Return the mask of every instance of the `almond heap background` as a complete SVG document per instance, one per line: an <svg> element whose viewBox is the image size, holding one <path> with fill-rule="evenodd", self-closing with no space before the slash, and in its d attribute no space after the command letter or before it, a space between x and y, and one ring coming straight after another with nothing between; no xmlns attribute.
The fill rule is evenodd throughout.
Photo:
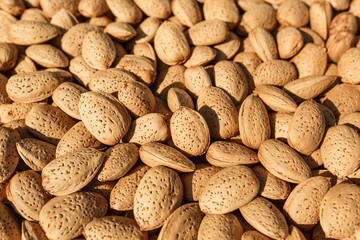
<svg viewBox="0 0 360 240"><path fill-rule="evenodd" d="M358 26L360 14L360 0L65 0L0 0L0 240L132 239L141 240L217 240L284 239L288 240L325 239L360 240L360 46Z"/></svg>

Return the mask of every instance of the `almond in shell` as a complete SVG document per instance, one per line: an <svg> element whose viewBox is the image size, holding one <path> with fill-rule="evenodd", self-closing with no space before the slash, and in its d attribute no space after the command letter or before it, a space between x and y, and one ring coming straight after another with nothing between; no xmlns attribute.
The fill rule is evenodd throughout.
<svg viewBox="0 0 360 240"><path fill-rule="evenodd" d="M24 220L21 225L21 239L26 240L30 240L34 239L39 240L47 240L47 238L45 232L44 232L39 224L40 223Z"/></svg>
<svg viewBox="0 0 360 240"><path fill-rule="evenodd" d="M19 156L17 152L16 151L16 142L20 141L21 140L20 136L17 131L9 128L0 127L0 166L1 166L0 171L0 183L4 182L11 177L13 173L14 173L19 161Z"/></svg>
<svg viewBox="0 0 360 240"><path fill-rule="evenodd" d="M0 238L4 240L20 240L21 238L21 229L17 219L12 211L2 203L0 201L0 225L1 229L3 229L0 233Z"/></svg>
<svg viewBox="0 0 360 240"><path fill-rule="evenodd" d="M16 46L12 44L4 43L0 42L0 71L5 71L9 70L14 67L17 61L18 51L17 47Z"/></svg>

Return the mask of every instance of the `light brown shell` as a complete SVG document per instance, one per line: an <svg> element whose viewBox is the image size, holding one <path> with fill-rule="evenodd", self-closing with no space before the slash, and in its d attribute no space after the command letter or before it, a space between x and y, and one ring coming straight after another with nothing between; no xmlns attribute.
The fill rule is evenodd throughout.
<svg viewBox="0 0 360 240"><path fill-rule="evenodd" d="M222 169L220 167L216 167L212 165L204 163L198 163L200 164L196 164L196 168L194 172L181 174L180 176L184 187L184 199L188 200L189 201L198 201L201 194L203 190L205 185L212 176L216 173Z"/></svg>
<svg viewBox="0 0 360 240"><path fill-rule="evenodd" d="M236 216L230 213L226 214L216 215L209 214L204 217L201 222L197 239L201 240L214 239L239 239L243 233L243 228L240 223Z"/></svg>
<svg viewBox="0 0 360 240"><path fill-rule="evenodd" d="M139 150L140 159L147 165L151 167L160 166L165 166L176 170L182 172L191 172L195 170L195 164L180 152L173 148L167 145L156 142L150 142L142 145Z"/></svg>
<svg viewBox="0 0 360 240"><path fill-rule="evenodd" d="M164 115L159 113L150 113L138 118L131 123L130 128L127 134L125 135L124 140L127 142L135 143L140 145L148 142L161 141L161 142L165 141L170 138L170 133L168 124Z"/></svg>
<svg viewBox="0 0 360 240"><path fill-rule="evenodd" d="M134 0L135 3L147 16L154 17L161 19L164 19L168 18L171 13L171 1L167 0Z"/></svg>
<svg viewBox="0 0 360 240"><path fill-rule="evenodd" d="M244 146L240 144L232 142L222 141L215 141L210 145L208 150L206 154L206 160L214 166L222 167L226 167L235 166L241 164L248 165L257 163L259 161L256 153Z"/></svg>
<svg viewBox="0 0 360 240"><path fill-rule="evenodd" d="M78 191L85 186L94 178L96 174L99 170L104 160L103 153L95 149L89 148L83 148L61 156L55 159L45 166L42 171L42 184L45 190L51 194L57 196L62 196L70 194Z"/></svg>
<svg viewBox="0 0 360 240"><path fill-rule="evenodd" d="M284 216L281 212L273 203L266 199L261 197L257 197L252 201L244 206L240 207L240 211L245 220L257 230L262 233L271 238L278 239L285 239L288 235L288 226L286 220Z"/></svg>
<svg viewBox="0 0 360 240"><path fill-rule="evenodd" d="M46 236L45 232L44 232L39 224L40 223L24 220L21 225L21 239L24 240L46 240L48 239Z"/></svg>
<svg viewBox="0 0 360 240"><path fill-rule="evenodd" d="M32 170L36 171L40 171L51 161L55 158L56 145L51 144L34 138L26 138L17 142L16 145L17 151L21 158Z"/></svg>
<svg viewBox="0 0 360 240"><path fill-rule="evenodd" d="M264 104L262 102L259 97L253 95L249 95L244 101L241 106L239 113L239 129L241 138L244 145L250 148L258 149L261 143L270 137L271 132L270 127L270 123L267 111Z"/></svg>
<svg viewBox="0 0 360 240"><path fill-rule="evenodd" d="M296 69L293 64L283 60L271 60L260 64L257 66L255 72L253 73L255 85L270 84L268 85L283 86L297 78L297 73Z"/></svg>
<svg viewBox="0 0 360 240"><path fill-rule="evenodd" d="M80 55L76 57L75 57L70 61L69 70L74 77L81 86L87 87L91 79L91 76L97 72L98 70L95 69L89 66L85 61L81 55Z"/></svg>
<svg viewBox="0 0 360 240"><path fill-rule="evenodd" d="M16 174L12 177L7 188L7 192L8 198L11 202L14 208L21 216L27 220L32 221L38 221L40 212L43 206L50 199L50 195L44 190L41 184L41 175L32 170L26 170L28 171L23 171Z"/></svg>
<svg viewBox="0 0 360 240"><path fill-rule="evenodd" d="M14 213L7 207L2 203L0 201L0 228L3 229L0 233L0 238L4 240L20 240L21 238L21 230L17 220L15 217Z"/></svg>
<svg viewBox="0 0 360 240"><path fill-rule="evenodd" d="M286 199L289 195L291 191L291 187L290 184L285 181L280 179L272 174L268 171L261 165L255 165L255 166L251 168L260 182L260 184L259 195L266 198L274 200L279 200Z"/></svg>
<svg viewBox="0 0 360 240"><path fill-rule="evenodd" d="M271 60L277 59L278 57L278 52L275 40L274 38L269 31L262 27L257 27L249 33L249 38L252 46L259 57L265 62Z"/></svg>
<svg viewBox="0 0 360 240"><path fill-rule="evenodd" d="M292 57L298 53L302 47L304 42L304 38L300 31L296 28L289 26L291 27L286 27L281 29L277 32L276 37L278 48L280 58L285 59Z"/></svg>
<svg viewBox="0 0 360 240"><path fill-rule="evenodd" d="M196 0L175 0L171 2L172 13L173 11L174 16L176 16L183 25L190 27L199 22L202 20L202 13L198 3Z"/></svg>
<svg viewBox="0 0 360 240"><path fill-rule="evenodd" d="M284 212L291 222L300 228L306 231L314 227L318 222L320 218L319 214L320 210L320 204L323 198L331 186L330 179L321 176L317 176L308 179L302 182L295 187L287 198L283 207Z"/></svg>
<svg viewBox="0 0 360 240"><path fill-rule="evenodd" d="M44 71L38 71L36 72L22 73L14 75L10 77L6 85L6 90L10 98L14 101L27 103L36 102L43 100L51 96L53 92L57 87L60 83L59 79L57 75L53 73Z"/></svg>
<svg viewBox="0 0 360 240"><path fill-rule="evenodd" d="M53 15L50 21L51 24L66 30L68 30L72 27L78 24L80 24L79 23L76 17L69 11L63 8L62 8Z"/></svg>
<svg viewBox="0 0 360 240"><path fill-rule="evenodd" d="M167 168L160 166L151 168L147 171L142 179L141 179L135 194L134 201L134 216L142 231L149 231L161 227L174 210L180 206L183 195L183 187L180 178L176 172Z"/></svg>
<svg viewBox="0 0 360 240"><path fill-rule="evenodd" d="M47 202L42 209L40 213L39 223L45 232L47 237L54 240L71 239L81 236L84 226L94 218L104 216L106 213L108 208L107 201L99 193L85 192L78 192L64 196L56 197Z"/></svg>
<svg viewBox="0 0 360 240"><path fill-rule="evenodd" d="M301 27L307 25L309 21L309 12L308 8L304 2L299 0L292 0L290 1L283 1L281 5L279 7L277 11L277 19L280 24L286 26Z"/></svg>
<svg viewBox="0 0 360 240"><path fill-rule="evenodd" d="M64 67L68 67L69 63L69 60L67 56L59 49L49 44L36 44L38 45L33 45L28 47L25 51L25 54L40 66L48 68L54 68L58 67L60 68Z"/></svg>
<svg viewBox="0 0 360 240"><path fill-rule="evenodd" d="M196 111L186 107L182 107L175 111L170 120L170 131L174 145L182 151L187 155L192 156L198 156L204 154L208 148L210 144L210 135L209 128L204 118Z"/></svg>
<svg viewBox="0 0 360 240"><path fill-rule="evenodd" d="M309 155L316 150L323 138L325 132L325 128L326 124L324 115L318 103L313 100L307 100L300 104L296 110L293 116L289 126L288 137L288 142L290 146L299 152L305 155ZM311 129L311 131L308 130Z"/></svg>
<svg viewBox="0 0 360 240"><path fill-rule="evenodd" d="M134 2L133 0L106 0L108 6L113 15L121 22L124 22L132 24L136 24L140 22L143 16L142 12Z"/></svg>
<svg viewBox="0 0 360 240"><path fill-rule="evenodd" d="M116 184L111 191L109 201L111 209L122 211L132 210L134 205L134 199L135 193L141 180L145 174L150 168L150 167L143 165L137 165L125 176L119 179L119 180Z"/></svg>
<svg viewBox="0 0 360 240"><path fill-rule="evenodd" d="M40 6L46 16L51 17L57 12L61 9L65 9L71 12L72 14L77 15L78 15L78 5L80 0L63 0L59 1L55 0L39 0Z"/></svg>
<svg viewBox="0 0 360 240"><path fill-rule="evenodd" d="M86 239L100 240L101 239L125 239L142 240L146 240L148 233L146 232L142 232L134 219L129 218L121 216L114 216L105 216L100 218L96 218L90 222L84 227L83 234Z"/></svg>
<svg viewBox="0 0 360 240"><path fill-rule="evenodd" d="M342 82L352 84L359 84L360 82L360 78L358 77L358 73L360 69L355 63L360 59L360 52L358 48L352 48L348 50L340 57L340 59L338 63L338 75L342 77L341 80Z"/></svg>
<svg viewBox="0 0 360 240"><path fill-rule="evenodd" d="M326 237L331 238L345 238L351 236L356 230L360 224L359 215L352 213L359 211L360 188L357 184L343 183L335 186L329 190L322 200L320 208L320 223Z"/></svg>
<svg viewBox="0 0 360 240"><path fill-rule="evenodd" d="M186 239L193 240L197 239L200 224L204 214L200 210L198 203L189 203L183 205L174 211L165 222L161 230L157 239L159 240L176 239Z"/></svg>
<svg viewBox="0 0 360 240"><path fill-rule="evenodd" d="M0 127L0 167L1 165L0 172L0 183L2 183L9 179L13 173L14 173L19 161L19 156L16 150L16 142L20 141L21 140L20 136L17 131L9 128Z"/></svg>
<svg viewBox="0 0 360 240"><path fill-rule="evenodd" d="M199 199L199 204L202 212L209 214L224 214L229 213L246 204L255 198L259 190L260 184L255 175L249 167L240 165L222 169L211 177L205 185Z"/></svg>
<svg viewBox="0 0 360 240"><path fill-rule="evenodd" d="M299 154L293 149L284 143L278 140L270 139L265 141L261 144L258 152L258 156L261 164L271 173L277 177L285 181L293 183L299 183L307 179L311 176L311 171L309 167Z"/></svg>
<svg viewBox="0 0 360 240"><path fill-rule="evenodd" d="M360 134L353 128L349 126L345 125L340 125L329 128L325 135L324 140L320 148L321 152L322 159L324 163L324 167L330 171L334 175L340 178L346 177L355 171L360 165Z"/></svg>
<svg viewBox="0 0 360 240"><path fill-rule="evenodd" d="M257 4L257 6L253 8L251 8L245 11L244 15L242 17L241 22L240 24L244 27L245 31L249 33L257 27L260 26L266 29L271 31L275 29L277 23L276 16L276 12L274 8L268 4L260 3L262 4ZM242 2L241 0L237 2Z"/></svg>
<svg viewBox="0 0 360 240"><path fill-rule="evenodd" d="M158 57L162 61L168 65L173 65L182 63L186 61L190 56L190 46L184 34L178 26L174 23L170 21L166 21L161 24L156 33L154 39L154 48Z"/></svg>
<svg viewBox="0 0 360 240"><path fill-rule="evenodd" d="M190 42L191 44L196 46L211 45L217 44L222 42L225 41L229 33L229 31L228 27L226 23L220 20L216 19L211 19L213 20L206 20L199 22L191 27L190 27L188 31Z"/></svg>
<svg viewBox="0 0 360 240"><path fill-rule="evenodd" d="M125 106L114 97L107 93L90 92L86 92L81 95L79 103L79 109L81 118L84 124L91 134L101 142L108 145L113 145L119 142L125 135L130 128L131 120L130 116Z"/></svg>
<svg viewBox="0 0 360 240"><path fill-rule="evenodd" d="M120 143L106 150L104 154L104 162L96 177L99 181L103 182L115 180L120 178L124 176L136 163L139 157L139 150L135 144L129 143Z"/></svg>
<svg viewBox="0 0 360 240"><path fill-rule="evenodd" d="M32 108L27 114L25 118L25 123L31 133L35 136L45 141L53 144L57 144L64 135L75 123L75 121L62 111L58 108L47 104L40 104L32 107Z"/></svg>
<svg viewBox="0 0 360 240"><path fill-rule="evenodd" d="M16 46L17 45L5 43L0 42L0 71L6 71L12 69L15 65L17 61L18 54L18 50Z"/></svg>
<svg viewBox="0 0 360 240"><path fill-rule="evenodd" d="M239 117L235 106L228 95L222 89L215 87L208 87L201 92L197 100L197 110L204 118L209 128L211 137L218 139L226 139L231 137L237 135L239 129L239 125L238 121Z"/></svg>

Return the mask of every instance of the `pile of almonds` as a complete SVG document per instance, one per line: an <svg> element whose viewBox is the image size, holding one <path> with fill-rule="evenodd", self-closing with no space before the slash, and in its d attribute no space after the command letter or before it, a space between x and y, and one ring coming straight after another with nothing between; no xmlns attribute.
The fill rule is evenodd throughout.
<svg viewBox="0 0 360 240"><path fill-rule="evenodd" d="M0 240L130 239L135 240L256 240L277 239L281 240L326 239L360 240L360 40L359 36L360 0L9 0L0 1Z"/></svg>

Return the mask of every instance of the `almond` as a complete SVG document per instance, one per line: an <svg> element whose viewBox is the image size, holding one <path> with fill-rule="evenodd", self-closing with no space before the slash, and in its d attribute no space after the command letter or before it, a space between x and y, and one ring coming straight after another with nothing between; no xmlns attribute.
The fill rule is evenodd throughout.
<svg viewBox="0 0 360 240"><path fill-rule="evenodd" d="M344 124L360 129L360 112L355 112L353 113L352 113L341 115L340 116L338 123L338 125Z"/></svg>
<svg viewBox="0 0 360 240"><path fill-rule="evenodd" d="M268 108L273 111L280 112L293 112L296 110L297 106L296 102L284 91L274 86L268 85L259 85L254 89L253 94L258 95Z"/></svg>
<svg viewBox="0 0 360 240"><path fill-rule="evenodd" d="M312 29L316 32L325 40L328 38L329 28L333 13L330 3L326 1L322 2L316 2L311 5L309 12L311 29Z"/></svg>
<svg viewBox="0 0 360 240"><path fill-rule="evenodd" d="M203 8L204 18L207 20L218 19L223 21L227 23L230 29L231 29L235 28L238 24L240 20L240 14L238 9L234 1L211 0L210 0L206 0L204 3Z"/></svg>
<svg viewBox="0 0 360 240"><path fill-rule="evenodd" d="M153 112L154 112L156 104L153 94L149 88L143 83L137 81L129 80L124 80L118 83L118 98L123 105L128 109L130 114L133 118L137 118Z"/></svg>
<svg viewBox="0 0 360 240"><path fill-rule="evenodd" d="M276 12L274 8L267 4L261 3L256 5L256 7L247 9L242 17L241 22L240 24L244 27L245 31L249 33L257 27L262 27L270 31L274 30L277 24L276 16ZM240 2L242 1L238 1L238 3Z"/></svg>
<svg viewBox="0 0 360 240"><path fill-rule="evenodd" d="M130 127L131 119L129 114L125 106L114 97L112 95L105 93L89 92L81 94L79 105L80 116L86 127L93 136L101 142L108 145L113 145L119 142L126 134Z"/></svg>
<svg viewBox="0 0 360 240"><path fill-rule="evenodd" d="M32 107L40 104L44 104L44 102L34 103L30 103L14 102L10 104L0 104L0 122L3 123L8 123L12 121L19 120L24 120L27 114L31 109Z"/></svg>
<svg viewBox="0 0 360 240"><path fill-rule="evenodd" d="M82 45L86 34L92 31L99 29L97 26L89 24L90 23L79 23L81 24L77 24L72 27L65 33L61 39L61 47L63 51L69 55L69 56L74 57L78 56L82 54Z"/></svg>
<svg viewBox="0 0 360 240"><path fill-rule="evenodd" d="M78 9L81 15L88 18L101 16L109 10L106 0L99 0L95 1L91 0L80 0L78 7Z"/></svg>
<svg viewBox="0 0 360 240"><path fill-rule="evenodd" d="M18 51L17 47L15 45L6 43L0 43L0 71L5 71L9 70L14 67L17 61Z"/></svg>
<svg viewBox="0 0 360 240"><path fill-rule="evenodd" d="M176 88L186 89L184 83L184 73L186 69L184 66L180 65L175 65L160 71L160 72L157 76L155 83L151 87L154 94L161 97L164 100L168 99L167 98L168 90L172 87L178 87Z"/></svg>
<svg viewBox="0 0 360 240"><path fill-rule="evenodd" d="M19 16L20 15L24 12L25 8L25 5L23 1L17 0L5 0L0 3L0 8L5 10L7 12L15 16Z"/></svg>
<svg viewBox="0 0 360 240"><path fill-rule="evenodd" d="M199 96L197 100L197 110L205 119L210 131L210 135L214 138L219 139L226 139L231 137L237 134L239 129L238 120L238 113L235 106L231 100L225 92L219 88L214 87L210 87L205 89Z"/></svg>
<svg viewBox="0 0 360 240"><path fill-rule="evenodd" d="M288 226L286 220L284 216L281 212L274 204L262 197L257 197L252 201L244 206L240 207L240 212L247 222L260 232L271 238L278 239L285 239L288 235Z"/></svg>
<svg viewBox="0 0 360 240"><path fill-rule="evenodd" d="M299 52L302 47L304 42L304 38L300 31L297 28L289 26L291 27L286 27L279 30L276 35L276 39L280 58L285 59L286 59L290 58L294 56Z"/></svg>
<svg viewBox="0 0 360 240"><path fill-rule="evenodd" d="M91 74L90 79L88 86L90 90L100 92L104 92L112 94L116 96L120 88L120 84L122 84L124 80L125 81L136 81L136 80L135 76L128 72L124 70L115 68L109 68L109 69L98 71L93 74Z"/></svg>
<svg viewBox="0 0 360 240"><path fill-rule="evenodd" d="M241 106L239 113L239 125L240 135L243 142L245 146L255 149L258 149L261 143L270 137L271 132L270 127L270 123L268 115L265 106L262 102L259 97L253 95L249 95L244 101Z"/></svg>
<svg viewBox="0 0 360 240"><path fill-rule="evenodd" d="M185 70L184 77L184 84L186 88L193 97L196 98L208 87L213 85L209 75L204 67L200 66L194 66Z"/></svg>
<svg viewBox="0 0 360 240"><path fill-rule="evenodd" d="M25 163L34 171L40 171L51 161L55 158L56 145L51 144L37 139L31 138L27 138L21 140L16 143L17 152Z"/></svg>
<svg viewBox="0 0 360 240"><path fill-rule="evenodd" d="M217 51L217 55L216 56L215 61L218 61L232 59L236 53L237 53L240 48L241 42L240 38L235 34L231 32L229 32L229 34L226 40L223 42L214 46L214 47Z"/></svg>
<svg viewBox="0 0 360 240"><path fill-rule="evenodd" d="M291 59L291 61L296 67L298 71L298 77L301 78L308 76L316 75L320 75L324 74L326 69L327 63L327 55L325 47L319 46L308 42L296 56Z"/></svg>
<svg viewBox="0 0 360 240"><path fill-rule="evenodd" d="M28 57L41 66L49 68L60 67L67 67L69 64L69 60L65 54L60 50L53 46L49 44L39 44L37 45L33 45L28 47L25 52Z"/></svg>
<svg viewBox="0 0 360 240"><path fill-rule="evenodd" d="M201 222L197 239L201 240L210 239L240 239L243 233L243 229L239 221L234 214L229 213L227 214L217 215L213 215L209 214L204 217Z"/></svg>
<svg viewBox="0 0 360 240"><path fill-rule="evenodd" d="M115 59L116 53L115 47L110 37L106 34L100 31L91 31L85 35L82 45L82 55L86 63L93 68L100 70L103 70L109 68Z"/></svg>
<svg viewBox="0 0 360 240"><path fill-rule="evenodd" d="M356 111L360 111L360 90L358 90L355 86L347 84L338 84L328 92L326 94L324 100L321 102L330 109L334 114L336 118L338 118L340 114L344 114L351 113Z"/></svg>
<svg viewBox="0 0 360 240"><path fill-rule="evenodd" d="M166 21L161 24L156 33L154 39L154 48L157 54L161 61L162 61L168 65L173 65L185 62L190 56L190 46L185 36L179 27L174 23L170 21Z"/></svg>
<svg viewBox="0 0 360 240"><path fill-rule="evenodd" d="M79 190L85 186L94 178L96 174L99 170L104 160L103 153L95 149L89 148L83 148L61 156L55 159L45 166L42 172L42 184L45 190L51 194L57 196L61 196L70 194L75 192Z"/></svg>
<svg viewBox="0 0 360 240"><path fill-rule="evenodd" d="M116 22L112 22L105 27L104 32L108 34L117 40L121 42L125 42L130 40L134 37L135 37L137 33L135 29L129 24L128 23Z"/></svg>
<svg viewBox="0 0 360 240"><path fill-rule="evenodd" d="M297 0L292 0L290 1L283 1L281 5L279 7L277 11L277 19L281 25L287 26L300 27L307 25L309 21L309 12L308 8L303 1Z"/></svg>
<svg viewBox="0 0 360 240"><path fill-rule="evenodd" d="M25 220L22 222L21 229L21 239L26 240L36 239L37 240L47 240L47 238L45 232L44 232L38 222L32 222Z"/></svg>
<svg viewBox="0 0 360 240"><path fill-rule="evenodd" d="M80 0L63 0L59 1L53 0L39 0L41 8L43 9L45 15L49 17L51 17L57 12L61 9L65 9L71 12L72 14L77 15L78 15L78 5Z"/></svg>
<svg viewBox="0 0 360 240"><path fill-rule="evenodd" d="M65 30L68 30L74 26L79 23L76 17L69 11L62 8L54 14L50 21L51 24L61 28Z"/></svg>
<svg viewBox="0 0 360 240"><path fill-rule="evenodd" d="M213 166L208 164L203 164L201 163L196 165L196 169L194 172L182 174L180 177L181 177L184 188L184 198L189 201L198 201L200 195L204 187L204 186L211 177L213 175L217 172L221 170L221 168Z"/></svg>
<svg viewBox="0 0 360 240"><path fill-rule="evenodd" d="M217 53L216 50L208 46L196 46L192 48L191 49L191 54L189 58L183 65L188 68L193 66L197 66L198 65L203 66L215 59Z"/></svg>
<svg viewBox="0 0 360 240"><path fill-rule="evenodd" d="M120 59L120 61L116 66L116 68L119 68L127 71L134 74L137 78L140 81L144 83L149 86L153 84L156 78L156 74L157 74L156 70L155 65L152 61L146 58L141 56L132 55L128 54L130 55L126 55Z"/></svg>
<svg viewBox="0 0 360 240"><path fill-rule="evenodd" d="M194 104L192 99L188 93L184 90L179 88L173 87L169 89L167 97L167 103L171 111L174 112L179 108L183 106L183 107L187 107L193 109L194 109Z"/></svg>
<svg viewBox="0 0 360 240"><path fill-rule="evenodd" d="M292 96L295 100L299 102L305 100L315 98L317 97L332 86L335 82L337 78L336 76L332 76L320 75L318 76L310 76L297 79L288 83L284 85L283 89Z"/></svg>
<svg viewBox="0 0 360 240"><path fill-rule="evenodd" d="M360 83L360 79L358 76L358 72L360 69L355 63L356 62L360 59L360 52L358 48L352 48L348 50L340 57L338 64L338 75L342 77L341 80L342 82L352 84L358 84Z"/></svg>
<svg viewBox="0 0 360 240"><path fill-rule="evenodd" d="M248 92L248 81L247 77L240 66L234 62L224 60L224 61L217 62L214 66L214 81L215 85L223 90L228 94L235 105L237 105L242 102L245 98Z"/></svg>
<svg viewBox="0 0 360 240"><path fill-rule="evenodd" d="M330 179L320 176L310 178L302 182L295 187L286 200L283 208L286 215L293 224L304 230L308 230L314 227L318 222L320 218L319 214L320 210L320 204L323 198L331 186Z"/></svg>
<svg viewBox="0 0 360 240"><path fill-rule="evenodd" d="M134 2L133 0L106 0L106 2L111 12L120 22L124 22L132 24L136 24L140 22L143 16L142 12Z"/></svg>
<svg viewBox="0 0 360 240"><path fill-rule="evenodd" d="M0 147L0 154L1 152L0 163L1 168L0 175L0 183L2 183L11 177L12 174L14 173L19 161L19 156L17 152L16 151L16 142L20 141L21 140L19 135L17 131L12 129L1 127L0 128L0 138L1 142Z"/></svg>
<svg viewBox="0 0 360 240"><path fill-rule="evenodd" d="M42 43L46 42L58 36L59 32L58 28L48 23L32 21L18 21L9 26L9 36L12 42L19 45L30 45Z"/></svg>
<svg viewBox="0 0 360 240"><path fill-rule="evenodd" d="M110 181L118 179L124 176L136 163L139 157L139 150L135 144L127 143L120 143L106 150L104 156L104 162L96 177L100 182Z"/></svg>
<svg viewBox="0 0 360 240"><path fill-rule="evenodd" d="M288 137L288 142L290 146L299 152L303 154L308 155L315 151L319 145L323 138L325 131L325 117L317 103L313 100L307 100L300 104L296 110L291 121L289 126ZM311 131L308 130L311 129Z"/></svg>
<svg viewBox="0 0 360 240"><path fill-rule="evenodd" d="M25 55L19 55L17 59L16 65L14 66L13 71L14 74L25 73L29 72L33 72L37 71L37 68L35 64L30 58Z"/></svg>
<svg viewBox="0 0 360 240"><path fill-rule="evenodd" d="M202 13L199 6L197 1L195 0L174 0L176 1L172 1L171 6L174 16L178 17L181 23L186 26L190 27L199 22L202 20Z"/></svg>
<svg viewBox="0 0 360 240"><path fill-rule="evenodd" d="M330 35L335 34L335 33L344 31L349 32L353 34L355 34L357 33L358 25L356 18L352 13L348 12L342 12L338 14L337 14L332 20L330 24L329 33Z"/></svg>
<svg viewBox="0 0 360 240"><path fill-rule="evenodd" d="M196 111L186 107L182 107L175 111L170 120L170 130L173 142L175 146L185 153L190 156L198 156L204 154L208 148L210 143L210 135L209 128L205 120L200 113L196 112Z"/></svg>
<svg viewBox="0 0 360 240"><path fill-rule="evenodd" d="M50 195L44 190L41 184L41 175L32 170L26 170L28 171L23 171L14 175L11 179L8 186L7 194L14 208L21 216L27 220L32 221L38 221L40 212L43 206L50 199Z"/></svg>
<svg viewBox="0 0 360 240"><path fill-rule="evenodd" d="M160 227L164 224L166 220L176 208L180 206L183 195L183 187L179 176L173 170L160 166L149 169L141 180L135 194L134 201L134 216L142 231L149 231Z"/></svg>
<svg viewBox="0 0 360 240"><path fill-rule="evenodd" d="M222 167L228 167L235 166L241 164L248 165L257 163L259 161L256 153L244 146L240 144L232 142L220 141L214 141L210 146L206 154L206 160L210 163L215 166Z"/></svg>
<svg viewBox="0 0 360 240"><path fill-rule="evenodd" d="M212 45L220 43L226 40L227 37L229 33L229 31L228 27L226 23L220 20L216 19L211 19L213 20L206 20L199 22L191 27L190 27L188 31L190 42L193 45L197 46L208 45Z"/></svg>
<svg viewBox="0 0 360 240"><path fill-rule="evenodd" d="M250 202L258 193L260 185L259 181L250 168L242 165L230 167L221 170L212 176L205 185L199 199L199 204L202 212L209 214L224 214L229 213Z"/></svg>
<svg viewBox="0 0 360 240"><path fill-rule="evenodd" d="M256 86L259 85L266 84L278 86L283 86L289 82L294 81L297 77L297 73L296 69L293 64L283 60L272 60L259 64L254 73L253 74L254 78L254 82Z"/></svg>
<svg viewBox="0 0 360 240"><path fill-rule="evenodd" d="M161 19L165 19L168 18L171 13L171 4L169 0L161 0L158 2L153 0L149 1L139 0L133 0L136 4L147 16L154 17Z"/></svg>
<svg viewBox="0 0 360 240"><path fill-rule="evenodd" d="M67 153L83 148L93 148L100 149L104 148L104 145L99 142L87 129L82 121L80 121L74 125L64 134L57 145L56 150L56 157L58 157Z"/></svg>
<svg viewBox="0 0 360 240"><path fill-rule="evenodd" d="M2 203L0 203L0 223L1 229L3 229L0 233L0 238L6 240L20 240L21 238L21 231L20 227L16 218L12 211Z"/></svg>
<svg viewBox="0 0 360 240"><path fill-rule="evenodd" d="M47 104L40 104L34 106L27 114L25 120L26 125L29 129L32 134L37 137L43 140L53 144L57 144L62 137L75 123L75 121L58 108Z"/></svg>
<svg viewBox="0 0 360 240"><path fill-rule="evenodd" d="M12 43L12 41L10 38L9 29L11 24L17 21L16 17L15 17L12 15L3 10L0 10L0 20L3 24L0 27L0 42Z"/></svg>
<svg viewBox="0 0 360 240"><path fill-rule="evenodd" d="M343 183L335 186L329 190L322 200L320 208L320 223L326 237L331 238L345 238L350 236L355 232L359 225L359 217L357 214L353 214L354 212L359 211L359 202L360 188L357 184Z"/></svg>
<svg viewBox="0 0 360 240"><path fill-rule="evenodd" d="M250 41L258 56L265 62L271 60L277 59L278 57L278 52L275 40L274 39L270 32L265 29L262 27L258 27L249 33L249 37Z"/></svg>
<svg viewBox="0 0 360 240"><path fill-rule="evenodd" d="M166 121L165 116L159 113L150 113L138 118L132 122L130 128L128 132L124 138L125 141L137 144L144 144L149 142L160 141L166 141L170 137L170 133L168 124Z"/></svg>
<svg viewBox="0 0 360 240"><path fill-rule="evenodd" d="M121 211L132 210L134 205L134 199L135 193L141 180L145 174L150 168L150 167L143 165L137 165L125 176L119 179L119 180L111 191L109 203L110 203L110 208Z"/></svg>
<svg viewBox="0 0 360 240"><path fill-rule="evenodd" d="M70 61L69 70L74 77L77 81L80 84L86 88L91 80L92 75L96 73L98 70L91 67L87 64L81 55L76 57L75 57Z"/></svg>
<svg viewBox="0 0 360 240"><path fill-rule="evenodd" d="M326 43L327 50L329 58L334 62L338 62L347 50L354 46L355 41L355 37L352 33L343 31L344 32L338 32L334 34L330 35Z"/></svg>
<svg viewBox="0 0 360 240"><path fill-rule="evenodd" d="M84 228L83 235L88 239L93 239L116 238L127 239L142 240L147 239L147 232L142 232L136 222L136 221L130 218L119 216L105 216L100 218L96 218L90 222L86 224Z"/></svg>
<svg viewBox="0 0 360 240"><path fill-rule="evenodd" d="M325 135L324 140L321 146L321 153L322 159L324 163L324 167L330 171L334 175L340 178L346 177L355 171L360 165L360 146L360 134L354 129L349 126L345 125L340 125L329 128Z"/></svg>
<svg viewBox="0 0 360 240"><path fill-rule="evenodd" d="M255 165L255 166L251 168L260 182L260 184L259 195L266 198L274 200L279 200L286 199L289 195L291 191L291 187L290 184L280 179L272 174L263 167L264 166L259 165Z"/></svg>
<svg viewBox="0 0 360 240"><path fill-rule="evenodd" d="M275 176L285 181L293 183L299 183L307 179L311 176L311 171L309 167L298 153L294 150L284 143L278 140L270 139L265 141L260 145L258 155L261 164L271 173Z"/></svg>
<svg viewBox="0 0 360 240"><path fill-rule="evenodd" d="M147 165L151 167L161 166L165 166L176 170L182 172L191 172L195 170L195 166L191 160L190 160L180 152L173 148L167 145L156 142L150 142L141 146L139 151L140 159Z"/></svg>
<svg viewBox="0 0 360 240"><path fill-rule="evenodd" d="M201 212L199 207L197 203L189 203L183 205L174 211L165 222L161 230L157 239L162 240L178 238L183 239L197 239L199 229L202 218L204 214Z"/></svg>
<svg viewBox="0 0 360 240"><path fill-rule="evenodd" d="M40 218L39 222L49 239L59 240L62 239L72 239L81 235L85 225L94 218L104 216L106 213L108 208L106 200L99 194L88 192L78 192L64 196L56 197L47 202L42 209L40 213ZM56 207L60 205L60 209Z"/></svg>
<svg viewBox="0 0 360 240"><path fill-rule="evenodd" d="M53 73L44 71L36 71L38 72L22 73L11 76L8 81L6 86L6 90L10 98L14 101L22 102L26 103L37 102L45 99L51 96L53 92L57 87L60 83L59 79L57 75Z"/></svg>

